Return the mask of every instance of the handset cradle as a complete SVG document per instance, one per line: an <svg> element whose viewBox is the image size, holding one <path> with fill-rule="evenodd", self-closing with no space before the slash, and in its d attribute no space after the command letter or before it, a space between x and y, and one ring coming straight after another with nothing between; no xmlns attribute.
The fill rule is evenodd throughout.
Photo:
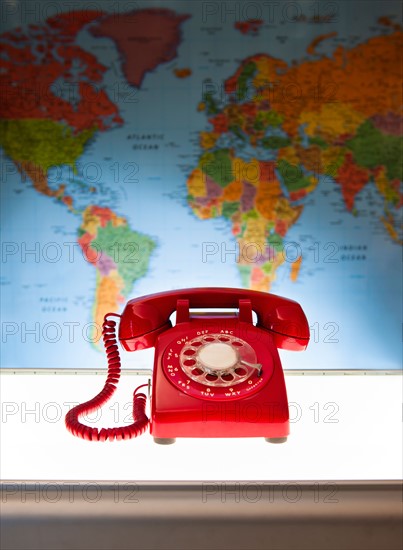
<svg viewBox="0 0 403 550"><path fill-rule="evenodd" d="M156 443L171 443L178 437L263 437L272 442L284 442L289 434L289 415L284 376L277 348L300 351L305 349L309 341L309 328L304 312L298 303L272 294L249 290L214 287L169 291L137 298L128 302L120 319L118 339L128 352L155 346L150 422L145 413L146 399L144 393L133 392L133 425L98 430L81 424L79 417L102 406L113 394L120 376L120 358L115 332L117 324L106 315L103 330L103 338L108 360L108 378L102 391L93 399L72 409L66 416L66 426L75 435L91 440L127 439L143 433L149 427ZM173 327L169 319L176 310L176 323ZM220 311L224 308L238 310L230 313ZM256 312L257 322L253 325L252 312ZM203 312L203 307L213 311Z"/></svg>

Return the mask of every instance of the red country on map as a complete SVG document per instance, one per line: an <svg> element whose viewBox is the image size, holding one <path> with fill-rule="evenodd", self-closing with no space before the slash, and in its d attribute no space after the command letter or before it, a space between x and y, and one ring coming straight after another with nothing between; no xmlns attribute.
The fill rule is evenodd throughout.
<svg viewBox="0 0 403 550"><path fill-rule="evenodd" d="M128 83L136 87L140 87L146 73L151 71L161 64L170 61L176 57L178 45L181 41L180 25L191 16L185 14L179 15L167 9L151 8L122 14L114 14L104 18L96 25L91 28L90 32L96 37L107 37L112 39L116 44L123 58L123 72Z"/></svg>
<svg viewBox="0 0 403 550"><path fill-rule="evenodd" d="M106 67L100 64L93 55L85 51L74 43L77 34L85 25L102 16L104 11L75 11L49 18L42 25L30 25L26 33L19 28L1 35L0 83L2 95L2 104L0 110L0 116L4 119L51 119L55 121L64 121L77 132L96 127L100 130L106 130L112 124L123 124L117 106L112 103L104 91L94 87L92 83L101 83ZM59 78L66 83L74 82L78 83L78 100L75 105L58 94L59 89L56 83ZM74 75L75 66L79 66L79 73Z"/></svg>

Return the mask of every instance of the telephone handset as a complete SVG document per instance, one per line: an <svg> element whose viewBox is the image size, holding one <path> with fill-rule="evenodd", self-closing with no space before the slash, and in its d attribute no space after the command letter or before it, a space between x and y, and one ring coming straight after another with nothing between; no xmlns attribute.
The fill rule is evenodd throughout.
<svg viewBox="0 0 403 550"><path fill-rule="evenodd" d="M108 376L102 391L91 400L75 407L66 416L66 426L73 434L88 440L128 439L144 432L149 427L156 443L171 443L178 437L264 437L271 442L284 442L289 434L289 415L284 376L277 348L298 351L305 350L309 341L309 326L301 306L296 302L271 294L251 290L214 287L210 288L194 288L163 292L134 299L128 302L122 314L106 314L103 327L103 338L108 360ZM99 408L113 395L120 376L120 360L116 334L116 323L111 316L120 317L118 340L128 352L155 346L151 409L151 420L145 415L146 395L135 389L133 400L133 425L114 428L92 428L81 423L79 417ZM176 323L173 327L170 318L176 310ZM218 311L224 309L238 309L233 313ZM257 323L253 323L252 311L256 313ZM202 312L203 307L215 311Z"/></svg>

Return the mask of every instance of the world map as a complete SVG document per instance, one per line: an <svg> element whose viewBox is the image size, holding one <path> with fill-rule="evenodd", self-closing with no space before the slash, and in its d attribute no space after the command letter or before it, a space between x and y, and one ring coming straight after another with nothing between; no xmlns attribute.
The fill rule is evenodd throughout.
<svg viewBox="0 0 403 550"><path fill-rule="evenodd" d="M0 133L2 152L2 365L8 367L93 367L99 365L100 333L104 314L121 310L128 299L138 295L174 288L201 286L243 287L288 296L302 303L312 327L309 353L286 360L294 368L331 368L390 369L399 368L399 299L402 234L402 121L401 104L403 32L398 20L397 3L374 3L352 28L343 3L327 5L311 13L304 2L272 14L261 10L251 18L249 3L238 3L238 12L225 14L215 3L166 2L130 10L86 9L59 9L54 15L24 16L22 12L8 11L8 28L0 37L0 82L2 94Z"/></svg>

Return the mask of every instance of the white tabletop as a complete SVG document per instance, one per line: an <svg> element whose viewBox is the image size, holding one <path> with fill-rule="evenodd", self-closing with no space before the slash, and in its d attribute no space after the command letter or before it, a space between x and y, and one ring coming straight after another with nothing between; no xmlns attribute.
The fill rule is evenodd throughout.
<svg viewBox="0 0 403 550"><path fill-rule="evenodd" d="M178 439L174 445L164 446L154 444L151 434L147 433L134 440L101 443L84 441L73 437L64 427L64 416L71 404L84 401L94 396L103 386L104 374L2 374L1 379L1 478L8 480L154 480L158 481L181 480L347 480L400 479L402 475L402 375L326 374L286 376L291 422L291 434L286 444L272 445L260 438L220 439ZM108 426L129 421L131 410L131 395L134 388L148 381L146 377L125 374L114 397L105 405L99 423Z"/></svg>

